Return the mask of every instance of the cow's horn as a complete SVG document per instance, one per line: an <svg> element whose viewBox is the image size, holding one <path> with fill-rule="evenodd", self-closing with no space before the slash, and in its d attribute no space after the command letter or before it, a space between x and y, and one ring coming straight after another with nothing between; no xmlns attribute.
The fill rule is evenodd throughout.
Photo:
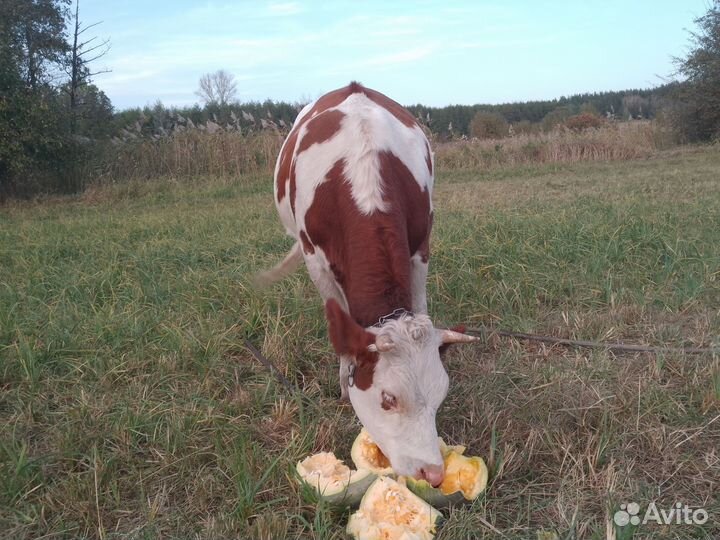
<svg viewBox="0 0 720 540"><path fill-rule="evenodd" d="M480 339L477 337L447 329L439 330L442 344L461 343L467 343L477 341Z"/></svg>

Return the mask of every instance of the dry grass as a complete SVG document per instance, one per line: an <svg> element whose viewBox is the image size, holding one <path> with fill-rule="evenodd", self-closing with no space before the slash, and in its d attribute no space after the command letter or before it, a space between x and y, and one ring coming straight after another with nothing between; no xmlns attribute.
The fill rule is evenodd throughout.
<svg viewBox="0 0 720 540"><path fill-rule="evenodd" d="M304 270L261 295L249 289L249 276L279 260L290 245L275 216L269 175L193 183L162 180L96 188L91 197L6 207L0 225L0 412L0 537L11 538L343 539L347 514L306 502L289 473L294 463L312 451L333 450L345 458L359 427L351 408L338 403L337 363L328 344L319 298ZM636 161L553 164L486 171L442 171L438 179L429 294L431 315L438 324L463 322L581 338L706 345L720 341L720 190L718 153L711 148ZM486 458L493 474L486 496L468 507L453 509L439 533L439 539L542 538L582 539L717 538L720 534L720 366L716 357L614 356L493 339L479 347L457 348L447 359L452 389L437 418L440 435ZM706 508L712 519L704 526L613 528L607 520L622 502L669 506L676 501ZM318 407L289 395L241 346L243 337L260 346Z"/></svg>
<svg viewBox="0 0 720 540"><path fill-rule="evenodd" d="M266 131L258 134L244 135L237 132L220 132L212 134L194 130L155 140L143 140L119 144L108 149L99 166L98 182L102 183L160 178L196 178L200 177L233 178L248 174L271 172L283 140L283 136L273 131Z"/></svg>
<svg viewBox="0 0 720 540"><path fill-rule="evenodd" d="M275 130L246 135L235 132L218 132L213 134L194 130L152 140L140 140L111 147L101 158L97 168L97 182L101 184L160 178L193 179L201 177L232 178L248 175L272 173L276 158L284 137ZM523 134L496 140L459 140L433 143L436 165L440 170L455 170L462 169L485 170L506 166L530 165L587 161L601 161L624 160L650 156L669 145L669 134L652 122L615 123L578 133L561 128L548 134Z"/></svg>
<svg viewBox="0 0 720 540"><path fill-rule="evenodd" d="M670 145L670 135L653 122L637 121L637 122L609 124L604 127L577 132L560 128L549 133L523 134L498 140L454 141L434 144L436 166L442 170L471 169L490 169L499 167L549 163L562 163L586 161L608 161L633 159L647 157Z"/></svg>
<svg viewBox="0 0 720 540"><path fill-rule="evenodd" d="M681 357L659 359L641 355L617 357L603 353L591 353L494 340L481 351L461 351L448 362L454 386L439 420L451 441L462 442L486 457L493 477L485 499L471 510L461 509L452 514L439 538L496 538L478 519L478 514L510 538L530 538L528 528L556 532L556 538L632 538L632 532L611 526L612 515L622 503L637 501L644 510L652 500L661 508L670 508L677 502L704 508L715 517L720 508L717 492L720 481L720 428L718 421L720 402L716 386L720 365L717 359ZM643 526L634 537L713 538L718 532L716 520L709 528Z"/></svg>

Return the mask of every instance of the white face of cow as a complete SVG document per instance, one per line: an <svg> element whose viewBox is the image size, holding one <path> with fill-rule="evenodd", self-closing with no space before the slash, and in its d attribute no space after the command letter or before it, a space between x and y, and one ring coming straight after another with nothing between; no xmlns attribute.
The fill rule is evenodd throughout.
<svg viewBox="0 0 720 540"><path fill-rule="evenodd" d="M389 460L397 474L427 479L433 486L442 482L443 463L439 448L435 419L437 410L447 394L449 382L448 376L441 362L439 348L443 344L477 339L452 331L435 329L427 315L403 315L399 319L387 321L379 328L366 329L357 324L333 299L326 303L330 337L337 353L349 357L354 367L352 382L348 389L351 402L361 422Z"/></svg>
<svg viewBox="0 0 720 540"><path fill-rule="evenodd" d="M394 470L400 475L423 477L432 477L432 471L437 471L435 479L442 469L443 461L439 450L436 426L436 412L448 393L449 379L440 358L441 335L434 329L429 317L417 314L386 322L377 332L376 342L383 348L390 349L380 353L374 368L371 386L364 390L355 385L349 388L350 400L361 422L389 460Z"/></svg>

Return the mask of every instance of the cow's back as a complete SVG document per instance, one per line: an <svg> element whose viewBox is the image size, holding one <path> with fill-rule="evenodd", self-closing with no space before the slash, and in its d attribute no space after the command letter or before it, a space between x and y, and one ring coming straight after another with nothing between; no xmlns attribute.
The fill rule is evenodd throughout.
<svg viewBox="0 0 720 540"><path fill-rule="evenodd" d="M351 184L353 199L362 213L369 214L377 210L389 210L382 191L381 168L383 155L391 155L405 165L420 189L431 194L433 179L433 167L430 147L422 130L410 113L397 103L376 91L364 87L357 83L328 93L302 109L281 150L275 169L275 200L284 225L293 236L298 236L297 223L303 223L305 214L313 199L317 186L326 181L326 176L340 160L344 160L345 179ZM387 177L384 183L392 183L395 178Z"/></svg>
<svg viewBox="0 0 720 540"><path fill-rule="evenodd" d="M382 289L408 290L409 260L415 253L426 252L432 219L431 194L433 179L433 165L429 144L422 130L409 112L382 94L354 83L322 97L302 110L283 146L275 169L275 198L282 222L289 233L301 242L305 258L323 257L322 263L332 270L338 284L345 294L350 310L369 294ZM370 308L355 307L357 320L371 318L384 307ZM397 298L395 303L406 303Z"/></svg>

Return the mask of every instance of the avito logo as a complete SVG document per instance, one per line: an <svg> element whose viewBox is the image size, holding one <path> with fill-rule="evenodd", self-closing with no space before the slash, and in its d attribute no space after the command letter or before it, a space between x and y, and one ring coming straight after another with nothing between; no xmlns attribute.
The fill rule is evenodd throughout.
<svg viewBox="0 0 720 540"><path fill-rule="evenodd" d="M649 504L642 518L640 516L640 505L634 502L620 504L620 510L614 513L613 520L616 525L623 527L629 524L634 525L653 523L660 525L703 525L709 520L709 514L705 509L701 508L693 509L686 504L679 502L668 510L659 508L654 501Z"/></svg>

